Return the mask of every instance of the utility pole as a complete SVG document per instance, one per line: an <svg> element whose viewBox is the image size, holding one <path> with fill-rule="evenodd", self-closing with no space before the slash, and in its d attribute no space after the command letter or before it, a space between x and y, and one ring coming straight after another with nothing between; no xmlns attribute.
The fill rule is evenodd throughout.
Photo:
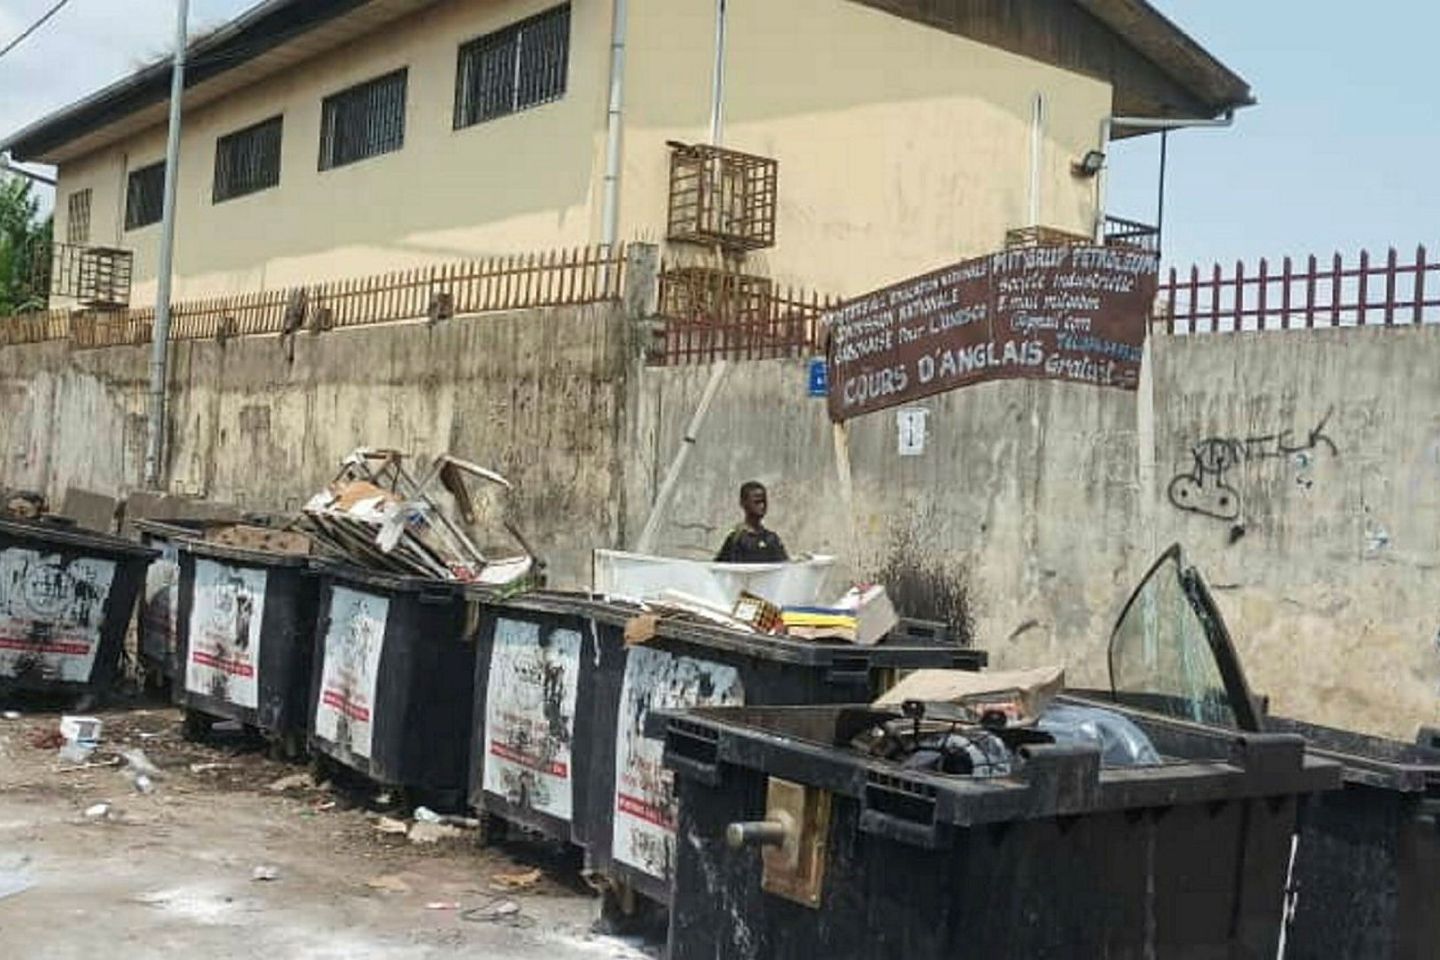
<svg viewBox="0 0 1440 960"><path fill-rule="evenodd" d="M176 32L173 62L164 186L161 244L159 254L155 319L152 335L152 354L150 366L149 430L145 472L145 484L154 490L161 486L164 459L170 323L177 184L188 25L189 0L177 0Z"/></svg>

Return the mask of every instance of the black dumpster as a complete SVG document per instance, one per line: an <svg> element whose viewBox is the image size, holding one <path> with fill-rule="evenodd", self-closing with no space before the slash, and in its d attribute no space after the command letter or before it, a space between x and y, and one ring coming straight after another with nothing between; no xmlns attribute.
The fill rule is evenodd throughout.
<svg viewBox="0 0 1440 960"><path fill-rule="evenodd" d="M675 888L670 927L670 958L904 958L1145 958L1274 957L1279 943L1285 881L1298 802L1304 794L1337 785L1339 768L1307 757L1299 736L1232 733L1170 721L1144 727L1165 761L1150 767L1103 767L1098 747L1034 742L1014 747L1015 770L990 778L926 772L861 754L849 742L882 716L863 707L702 709L666 717L665 762L676 773L680 803Z"/></svg>
<svg viewBox="0 0 1440 960"><path fill-rule="evenodd" d="M258 551L191 539L176 538L180 568L178 615L179 646L173 700L187 711L187 733L200 734L211 719L232 720L254 728L274 742L285 756L294 758L303 751L306 732L318 590L307 556Z"/></svg>
<svg viewBox="0 0 1440 960"><path fill-rule="evenodd" d="M869 699L882 690L895 670L926 668L980 669L986 655L942 641L894 637L874 646L796 641L700 625L660 622L657 634L643 645L626 649L624 624L640 611L632 607L572 595L536 593L484 607L477 665L474 762L470 798L476 808L583 848L589 869L660 904L669 901L674 841L673 782L661 763L662 743L644 736L644 724L651 709L734 704L832 703Z"/></svg>
<svg viewBox="0 0 1440 960"><path fill-rule="evenodd" d="M310 700L310 747L321 761L340 764L380 785L407 789L435 804L448 807L462 806L468 781L474 694L477 610L483 591L459 583L389 575L337 564L316 564L320 582L320 616L315 633L315 665Z"/></svg>
<svg viewBox="0 0 1440 960"><path fill-rule="evenodd" d="M1396 960L1440 956L1440 910L1435 909L1435 891L1440 885L1440 747L1430 735L1411 745L1264 714L1246 682L1229 631L1199 572L1185 563L1179 547L1172 547L1157 563L1126 606L1111 637L1109 689L1089 694L1110 703L1240 730L1297 734L1306 738L1312 753L1343 764L1345 789L1312 797L1300 814L1285 956L1331 960Z"/></svg>
<svg viewBox="0 0 1440 960"><path fill-rule="evenodd" d="M82 530L54 521L0 521L0 694L19 689L80 695L104 694L116 677L127 631L148 565L157 552L132 541Z"/></svg>
<svg viewBox="0 0 1440 960"><path fill-rule="evenodd" d="M1440 950L1440 823L1440 744L1432 731L1422 735L1414 745L1282 718L1266 717L1266 730L1301 734L1310 744L1311 752L1344 765L1344 790L1315 796L1302 812L1293 883L1295 903L1287 937L1287 958L1302 960L1415 960L1435 957Z"/></svg>
<svg viewBox="0 0 1440 960"><path fill-rule="evenodd" d="M158 558L148 567L137 626L139 658L148 684L159 687L169 683L175 676L178 658L179 580L180 569L178 540L202 535L206 525L202 522L146 520L136 520L131 523L143 545L158 550Z"/></svg>

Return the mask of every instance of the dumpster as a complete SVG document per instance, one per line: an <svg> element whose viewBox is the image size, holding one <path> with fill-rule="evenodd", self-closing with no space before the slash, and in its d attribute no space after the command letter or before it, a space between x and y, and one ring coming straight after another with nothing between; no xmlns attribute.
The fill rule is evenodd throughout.
<svg viewBox="0 0 1440 960"><path fill-rule="evenodd" d="M176 673L178 641L179 593L179 539L201 536L208 524L179 520L138 520L131 522L142 544L158 551L158 557L147 570L143 597L137 622L138 652L147 685L157 687L168 685Z"/></svg>
<svg viewBox="0 0 1440 960"><path fill-rule="evenodd" d="M1045 742L1030 730L1001 731L1014 766L1000 775L937 773L866 755L849 745L859 733L902 715L865 707L705 708L665 717L665 762L676 774L680 802L674 900L671 905L669 956L674 960L697 958L974 958L1099 957L1275 957L1293 832L1300 797L1338 784L1338 767L1307 757L1300 736L1238 733L1176 721L1140 722L1164 759L1156 766L1107 767L1098 748Z"/></svg>
<svg viewBox="0 0 1440 960"><path fill-rule="evenodd" d="M320 768L338 764L381 786L406 789L433 805L450 808L463 805L469 774L471 728L474 697L477 610L485 591L456 582L386 574L333 563L317 563L320 615L315 632L315 666L310 697L309 743Z"/></svg>
<svg viewBox="0 0 1440 960"><path fill-rule="evenodd" d="M309 570L308 556L247 549L192 539L176 538L180 571L178 595L178 667L171 696L186 712L186 733L201 736L215 719L232 720L253 728L272 742L280 755L292 759L304 753L317 603L317 585Z"/></svg>
<svg viewBox="0 0 1440 960"><path fill-rule="evenodd" d="M20 689L88 696L107 692L118 672L126 633L149 564L157 551L118 537L86 531L51 520L0 520L0 695Z"/></svg>
<svg viewBox="0 0 1440 960"><path fill-rule="evenodd" d="M1311 753L1343 765L1344 790L1313 796L1301 812L1292 883L1293 899L1286 936L1287 958L1395 960L1435 956L1440 938L1440 912L1434 909L1434 892L1440 885L1440 745L1432 734L1423 734L1414 745L1265 714L1246 684L1229 631L1199 572L1185 563L1179 547L1172 547L1153 567L1122 612L1110 645L1111 688L1089 695L1128 708L1241 730L1296 734L1305 737Z"/></svg>
<svg viewBox="0 0 1440 960"><path fill-rule="evenodd" d="M1343 764L1344 790L1315 797L1302 813L1293 882L1295 900L1287 938L1287 957L1293 960L1414 960L1435 957L1440 944L1440 913L1436 899L1440 884L1440 748L1433 732L1424 733L1414 745L1286 719L1267 716L1266 729L1304 735L1314 754Z"/></svg>
<svg viewBox="0 0 1440 960"><path fill-rule="evenodd" d="M589 870L615 887L632 890L658 903L668 903L674 843L674 802L671 778L661 765L662 743L643 734L650 710L695 705L825 703L867 700L885 688L893 671L926 667L980 669L986 654L940 640L895 635L874 646L799 641L696 624L660 621L655 637L627 649L623 629L639 608L580 596L539 592L485 606L481 618L480 653L476 666L475 746L470 798L476 809L583 848Z"/></svg>

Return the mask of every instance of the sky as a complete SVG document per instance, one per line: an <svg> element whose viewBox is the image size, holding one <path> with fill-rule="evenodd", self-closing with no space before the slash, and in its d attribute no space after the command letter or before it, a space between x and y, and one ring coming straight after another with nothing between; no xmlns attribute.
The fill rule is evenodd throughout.
<svg viewBox="0 0 1440 960"><path fill-rule="evenodd" d="M1154 0L1156 6L1249 82L1260 103L1239 113L1233 129L1180 131L1171 135L1166 207L1166 261L1175 266L1346 252L1440 245L1440 180L1434 173L1440 150L1440 87L1435 81L1440 5L1432 0L1391 0L1357 16L1355 4L1338 0ZM10 132L128 73L169 48L175 6L167 0L73 0L36 34L0 61L0 132ZM1149 136L1112 146L1108 210L1132 220L1155 221L1159 137ZM0 47L51 6L54 0L0 0ZM191 0L191 32L212 28L250 7L255 0Z"/></svg>

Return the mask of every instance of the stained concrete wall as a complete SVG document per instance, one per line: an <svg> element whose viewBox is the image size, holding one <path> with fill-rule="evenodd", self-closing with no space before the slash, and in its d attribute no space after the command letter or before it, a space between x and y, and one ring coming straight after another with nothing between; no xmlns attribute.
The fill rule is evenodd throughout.
<svg viewBox="0 0 1440 960"><path fill-rule="evenodd" d="M1277 712L1400 737L1440 720L1440 615L1432 596L1440 562L1440 328L1391 329L1152 337L1138 394L1049 382L988 383L927 400L927 443L919 456L899 456L896 411L867 415L836 435L821 400L806 396L807 366L798 360L732 364L659 531L658 552L709 556L738 517L734 499L741 481L757 477L772 488L772 522L792 549L840 556L836 580L880 576L911 614L970 613L975 639L1001 666L1063 659L1078 683L1104 682L1104 643L1122 603L1156 554L1177 540L1207 575L1257 689L1269 694ZM451 449L501 469L518 484L514 516L551 558L559 585L587 583L592 547L633 544L713 368L640 368L621 308L598 306L300 336L290 349L279 338L181 344L173 360L173 487L258 508L293 508L328 479L338 459L360 443L423 452ZM146 352L142 347L79 352L48 344L0 349L0 483L41 487L57 498L71 485L115 495L138 485L143 464Z"/></svg>
<svg viewBox="0 0 1440 960"><path fill-rule="evenodd" d="M1440 551L1440 329L1418 328L1151 338L1141 392L1132 394L1067 384L1016 382L984 384L913 405L928 410L927 444L921 456L900 457L895 410L854 420L838 445L821 400L806 397L806 364L789 360L732 366L661 528L659 551L701 556L713 551L737 517L737 485L753 476L771 487L771 522L793 551L836 553L845 558L839 576L875 576L903 585L913 614L941 614L961 592L973 617L975 639L1001 666L1064 660L1077 683L1105 682L1105 642L1124 601L1156 555L1176 541L1209 579L1256 689L1269 695L1276 712L1405 738L1440 719L1440 616L1433 589ZM648 503L714 368L644 370L633 429L630 529L640 529Z"/></svg>
<svg viewBox="0 0 1440 960"><path fill-rule="evenodd" d="M172 437L169 460L172 489L266 510L295 509L332 477L340 459L358 446L389 447L427 456L446 450L499 470L517 485L510 513L520 528L542 544L558 583L588 582L592 546L618 542L622 534L617 432L624 419L626 325L617 307L604 306L455 319L433 326L414 324L298 336L292 346L274 337L177 344L172 361ZM148 348L128 347L84 351L46 344L0 350L0 483L46 490L56 503L69 485L115 495L137 488L143 479Z"/></svg>

